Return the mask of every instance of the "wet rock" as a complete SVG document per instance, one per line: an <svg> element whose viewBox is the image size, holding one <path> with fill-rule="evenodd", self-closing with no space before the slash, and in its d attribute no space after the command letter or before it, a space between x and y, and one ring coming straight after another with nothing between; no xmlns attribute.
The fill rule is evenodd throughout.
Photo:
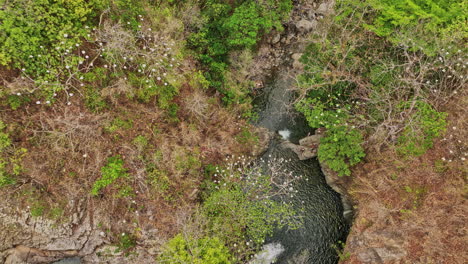
<svg viewBox="0 0 468 264"><path fill-rule="evenodd" d="M299 145L297 145L288 141L285 141L281 144L283 148L289 149L296 153L300 161L301 160L306 160L317 156L317 149Z"/></svg>
<svg viewBox="0 0 468 264"><path fill-rule="evenodd" d="M273 133L267 129L263 127L259 127L255 128L255 134L257 135L258 139L258 143L252 148L251 152L251 156L256 157L264 153L267 149L271 139L272 139L273 135Z"/></svg>

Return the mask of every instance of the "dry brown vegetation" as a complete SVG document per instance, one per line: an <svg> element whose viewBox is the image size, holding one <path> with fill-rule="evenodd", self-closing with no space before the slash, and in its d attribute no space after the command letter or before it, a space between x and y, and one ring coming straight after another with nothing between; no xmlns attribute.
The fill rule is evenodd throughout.
<svg viewBox="0 0 468 264"><path fill-rule="evenodd" d="M54 207L63 206L63 218L72 213L73 208L67 208L68 200L90 198L90 190L95 180L100 177L100 168L105 165L107 158L114 155L121 155L130 174L129 178L121 179L104 190L100 197L94 198L93 203L95 207L106 208L110 218L120 222L125 219L128 224L133 221L154 225L168 238L177 231L177 211L186 211L196 204L201 182L204 178L203 165L220 163L228 154L247 154L249 146L238 141L236 136L247 124L221 105L216 99L209 99L204 93L186 85L177 99L181 106L178 122L168 121L162 111L148 104L141 104L123 99L109 111L98 114L87 111L81 98L75 97L72 105L68 106L61 102L65 98L50 106L30 104L14 111L5 106L1 108L0 117L7 125L15 146L29 149L22 163L24 173L18 179L19 184L15 188L1 189L2 195L15 196L18 204L33 206L29 196L20 194L34 192L36 199L45 205L44 214ZM109 128L117 118L127 123L128 127ZM129 228L123 224L118 226L108 224L117 233ZM130 194L126 195L118 194L124 185L130 187ZM139 136L147 143L134 140Z"/></svg>
<svg viewBox="0 0 468 264"><path fill-rule="evenodd" d="M444 136L436 141L433 148L421 157L404 160L391 150L378 154L368 155L368 161L354 169L350 192L357 205L357 215L346 245L345 254L350 254L343 263L466 263L468 248L467 220L468 208L466 197L468 145L466 141L468 125L466 107L468 99L465 89L463 94L455 94L443 110L449 113L448 120L449 126Z"/></svg>

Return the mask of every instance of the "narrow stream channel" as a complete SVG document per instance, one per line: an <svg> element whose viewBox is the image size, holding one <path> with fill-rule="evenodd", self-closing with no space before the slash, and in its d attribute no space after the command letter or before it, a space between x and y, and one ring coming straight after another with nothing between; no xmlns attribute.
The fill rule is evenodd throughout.
<svg viewBox="0 0 468 264"><path fill-rule="evenodd" d="M267 160L270 156L292 159L290 170L297 175L301 175L305 178L297 185L298 193L293 199L293 203L298 207L303 205L305 218L303 227L296 230L280 229L266 242L264 255L252 263L271 263L271 258L276 258L276 263L305 263L320 264L337 263L339 258L337 248L340 242L345 240L349 231L349 226L343 215L343 207L340 195L327 185L317 159L311 159L301 162L292 151L284 149L279 145L282 140L279 136L271 142L267 151L262 158ZM290 105L293 99L293 94L289 89L293 84L293 79L277 74L272 81L264 89L264 93L255 102L258 108L259 118L256 125L267 128L271 131L277 132L284 137L288 137L290 141L297 144L300 139L313 132L308 126L303 117L291 109Z"/></svg>

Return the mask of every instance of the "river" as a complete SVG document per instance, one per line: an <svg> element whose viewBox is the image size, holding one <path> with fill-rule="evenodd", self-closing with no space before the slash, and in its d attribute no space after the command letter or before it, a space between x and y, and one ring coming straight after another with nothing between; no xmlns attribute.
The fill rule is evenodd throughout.
<svg viewBox="0 0 468 264"><path fill-rule="evenodd" d="M327 185L319 163L316 158L303 161L299 160L293 152L282 148L280 144L283 139L277 138L273 139L267 151L262 158L267 160L271 157L283 157L291 160L289 167L296 174L305 177L297 185L298 192L293 201L297 208L304 207L304 224L302 228L294 230L283 229L277 230L273 237L269 238L264 246L265 250L253 263L271 263L273 258L277 260L273 263L307 263L320 264L337 263L339 259L338 250L341 241L345 242L349 229L349 224L343 216L343 207L340 195ZM290 107L295 95L290 89L294 83L292 78L277 72L274 76L272 81L266 85L261 96L254 101L258 108L259 118L255 125L266 128L297 144L300 139L314 132L308 126L304 118Z"/></svg>

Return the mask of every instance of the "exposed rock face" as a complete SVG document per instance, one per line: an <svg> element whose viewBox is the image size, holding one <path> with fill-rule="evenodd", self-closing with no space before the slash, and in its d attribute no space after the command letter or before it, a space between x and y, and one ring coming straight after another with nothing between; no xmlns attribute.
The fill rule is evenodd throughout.
<svg viewBox="0 0 468 264"><path fill-rule="evenodd" d="M317 156L317 152L319 143L322 136L321 134L318 134L310 136L304 138L299 141L299 145L297 145L288 141L284 141L281 145L285 148L290 149L297 154L300 160L304 160L312 158Z"/></svg>
<svg viewBox="0 0 468 264"><path fill-rule="evenodd" d="M30 264L43 263L48 263L59 260L64 258L71 257L78 255L78 251L74 250L66 251L55 251L41 250L20 245L10 249L5 252L6 257L4 261L5 264L9 264L26 263Z"/></svg>
<svg viewBox="0 0 468 264"><path fill-rule="evenodd" d="M316 20L312 20L302 19L295 24L295 25L299 33L308 33L315 29L317 25L317 21Z"/></svg>
<svg viewBox="0 0 468 264"><path fill-rule="evenodd" d="M299 61L301 54L290 51L302 51L307 43L308 34L312 32L318 26L318 22L323 16L332 13L334 1L329 1L319 4L312 0L306 0L298 4L294 7L289 21L284 24L284 30L280 32L274 31L265 37L265 41L261 43L257 53L249 70L249 74L248 78L253 81L261 81L265 82L269 77L273 70L280 65L291 65L293 70L301 70L302 67Z"/></svg>
<svg viewBox="0 0 468 264"><path fill-rule="evenodd" d="M258 142L255 147L254 145L251 151L251 156L255 157L259 156L265 152L268 148L270 141L273 137L273 133L266 128L262 127L255 127L255 132L258 138Z"/></svg>
<svg viewBox="0 0 468 264"><path fill-rule="evenodd" d="M288 141L285 141L281 144L283 148L289 149L296 153L299 159L300 160L304 160L312 158L317 156L317 149L312 148L299 145L297 145Z"/></svg>
<svg viewBox="0 0 468 264"><path fill-rule="evenodd" d="M95 254L103 250L99 249L111 243L105 234L96 224L100 222L112 223L111 219L103 218L102 214L86 209L86 200L81 200L72 204L76 209L76 213L61 224L43 217L32 217L28 211L18 211L8 206L12 201L1 204L0 211L0 263L17 264L25 264L48 263L70 257L80 257L86 263L102 263L102 259ZM158 249L163 242L159 237L157 233L150 230L142 230L143 242L136 250L138 254L134 262L129 262L129 259L123 256L115 255L105 256L109 263L152 263Z"/></svg>

